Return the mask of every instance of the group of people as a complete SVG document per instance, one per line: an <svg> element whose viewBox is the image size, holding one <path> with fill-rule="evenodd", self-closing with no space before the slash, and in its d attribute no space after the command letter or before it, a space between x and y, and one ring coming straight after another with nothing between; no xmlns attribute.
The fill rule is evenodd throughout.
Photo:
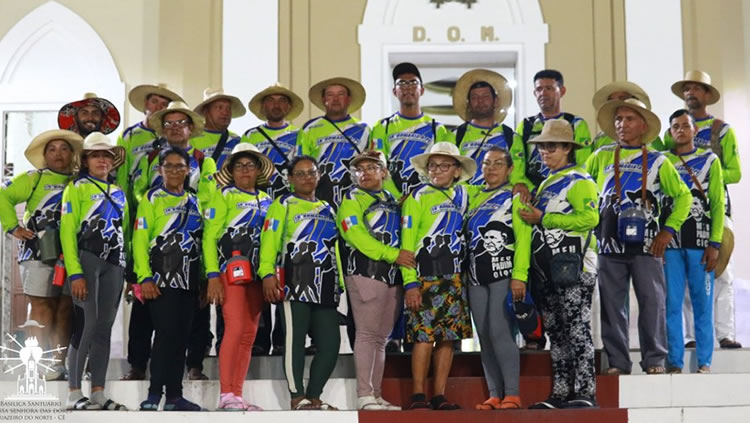
<svg viewBox="0 0 750 423"><path fill-rule="evenodd" d="M6 182L0 190L0 225L19 240L19 260L24 289L32 304L32 317L46 326L34 335L68 347L69 409L125 409L104 394L112 326L123 288L134 295L129 331L127 379L143 379L150 367L150 388L140 410L201 410L182 395L182 380L187 367L189 379L203 379L202 360L211 341L209 304L216 304L221 320L217 335L220 381L219 410L260 410L243 398L243 385L259 330L275 350L282 351L292 410L337 409L320 398L335 366L340 346L338 305L345 291L353 321L358 408L369 410L399 410L382 395L386 343L403 314L406 341L411 343L413 394L405 408L447 410L459 408L444 395L456 343L477 331L490 398L476 405L478 410L520 409L520 356L514 333L520 329L528 349L544 349L549 338L554 382L548 399L530 406L535 409L597 407L591 308L597 280L601 297L603 343L610 363L606 374L629 374L628 298L631 279L638 299L642 366L647 373L680 372L684 366L683 310L692 310L700 372L709 372L715 330L722 347L735 348L731 262L718 251L728 243L731 212L725 185L740 181L739 160L733 130L705 110L720 98L705 72L691 72L671 87L688 107L672 114L664 138L646 92L629 81L612 82L596 92L593 102L602 133L592 140L586 122L560 107L566 90L561 72L547 69L534 75L534 91L541 113L522 120L515 130L503 123L513 95L504 76L481 68L462 74L453 91L454 109L465 123L452 130L421 111L423 81L417 65L402 62L393 68L393 91L400 109L371 128L350 115L365 102L365 90L357 81L337 76L311 86L308 100L325 113L297 129L290 123L305 107L300 96L277 83L255 95L247 106L264 123L239 136L227 130L232 120L247 111L240 100L219 90L206 89L205 100L193 109L165 85L140 85L129 93L130 104L146 117L125 130L115 146L107 137L119 124L119 114L113 104L92 94L61 108L58 128L35 136L25 155L36 169ZM307 336L315 346L307 387L303 380ZM271 341L270 303L276 304L282 333ZM83 396L80 379L90 371L91 395ZM13 209L26 202L25 218L19 222ZM426 395L430 363L433 368L431 398ZM725 270L714 283L714 270L721 261ZM67 370L60 362L54 378Z"/></svg>

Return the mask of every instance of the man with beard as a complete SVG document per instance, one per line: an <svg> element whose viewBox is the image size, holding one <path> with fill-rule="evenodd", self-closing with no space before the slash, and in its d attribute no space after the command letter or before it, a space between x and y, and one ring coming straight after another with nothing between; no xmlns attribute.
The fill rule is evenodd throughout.
<svg viewBox="0 0 750 423"><path fill-rule="evenodd" d="M706 107L719 101L720 93L711 83L710 75L698 70L687 72L684 79L676 82L672 85L672 93L684 100L690 115L694 118L697 132L694 138L695 147L702 150L710 150L719 157L722 167L723 181L725 185L738 183L741 178L741 167L735 133L730 125L708 113ZM715 305L715 332L721 348L730 349L741 348L741 344L736 341L733 259L729 261L724 271L716 278L714 299ZM695 347L695 335L691 323L693 319L689 308L685 314L687 323L686 333L687 347ZM725 228L732 232L734 226L732 217L731 200L727 189L726 196L726 217L723 222ZM658 150L667 150L675 148L675 143L669 131L666 131L663 143L655 143L654 147Z"/></svg>
<svg viewBox="0 0 750 423"><path fill-rule="evenodd" d="M348 114L359 109L365 101L365 90L359 82L343 77L336 77L319 82L309 89L309 101L320 109L325 111L325 115L312 119L304 124L298 135L297 144L299 153L315 158L318 162L318 168L321 172L316 192L316 197L329 203L336 210L345 192L352 186L348 163L353 157L367 149L369 130L368 126Z"/></svg>
<svg viewBox="0 0 750 423"><path fill-rule="evenodd" d="M293 92L278 83L265 89L254 96L248 104L249 110L257 117L266 123L248 130L244 133L241 142L248 142L256 145L260 151L272 160L277 170L271 177L267 192L273 200L289 193L287 175L288 167L297 147L296 143L299 129L289 122L300 114L304 107L302 99ZM282 354L284 347L284 328L281 313L281 307L267 303L264 307L252 351L253 355L266 355L270 352L275 355ZM272 331L272 315L271 308L275 308L275 324Z"/></svg>
<svg viewBox="0 0 750 423"><path fill-rule="evenodd" d="M191 139L191 145L200 150L207 157L211 157L216 164L217 169L221 169L224 161L231 153L232 149L240 142L240 137L227 129L233 119L245 115L246 110L239 98L224 93L222 89L216 89L206 88L204 92L204 101L195 107L194 111L205 118L205 128L201 134Z"/></svg>
<svg viewBox="0 0 750 423"><path fill-rule="evenodd" d="M527 142L539 135L546 121L552 119L563 119L570 123L574 131L574 137L581 147L575 150L575 162L582 165L591 153L591 139L588 126L583 118L561 111L561 99L566 93L563 76L558 70L546 69L536 73L534 77L534 94L540 109L540 113L526 118L520 122L516 129L519 136L515 138L510 151L512 155L514 168L510 180L514 185L514 193L521 193L524 204L530 200L530 191L549 175L549 170L543 163L535 144Z"/></svg>
<svg viewBox="0 0 750 423"><path fill-rule="evenodd" d="M586 168L599 187L598 272L602 312L601 316L602 338L609 360L608 375L630 374L632 365L629 348L627 303L632 279L638 303L638 327L642 360L639 364L647 374L665 373L664 363L667 353L666 324L666 285L662 257L667 246L679 231L689 212L693 196L670 161L662 154L647 148L647 144L659 134L660 124L658 117L636 98L623 101L615 100L605 103L598 112L598 123L607 135L617 140L617 144L604 146L592 154L586 163ZM659 209L670 196L673 205L669 215L660 216Z"/></svg>
<svg viewBox="0 0 750 423"><path fill-rule="evenodd" d="M83 99L66 104L58 111L58 124L59 128L76 132L84 138L93 132L100 132L106 134L113 132L119 126L120 120L120 115L118 110L111 102L92 93L85 93Z"/></svg>
<svg viewBox="0 0 750 423"><path fill-rule="evenodd" d="M395 66L392 73L394 82L393 95L398 99L400 106L399 111L388 117L381 120L373 129L371 136L371 148L382 152L386 155L392 179L385 181L384 188L390 192L398 199L422 183L410 162L411 158L424 152L436 142L451 141L452 137L444 125L422 112L420 105L420 99L424 92L421 75L417 67L413 63L404 62Z"/></svg>
<svg viewBox="0 0 750 423"><path fill-rule="evenodd" d="M485 154L491 147L496 146L509 151L514 139L514 132L512 128L502 123L507 114L507 109L512 105L512 92L503 76L493 71L482 69L476 69L464 73L457 82L453 92L453 105L456 112L465 122L455 129L455 140L462 154L471 157L476 161L478 166L477 174L468 182L475 185L484 185L484 178L482 174L482 164Z"/></svg>

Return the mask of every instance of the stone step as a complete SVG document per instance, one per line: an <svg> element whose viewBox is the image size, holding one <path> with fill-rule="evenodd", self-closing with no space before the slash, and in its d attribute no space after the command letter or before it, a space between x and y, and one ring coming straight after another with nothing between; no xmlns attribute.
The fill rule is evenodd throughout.
<svg viewBox="0 0 750 423"><path fill-rule="evenodd" d="M691 374L669 375L632 375L619 377L619 407L634 409L646 408L743 407L750 406L750 372L739 374ZM709 421L722 421L718 419Z"/></svg>

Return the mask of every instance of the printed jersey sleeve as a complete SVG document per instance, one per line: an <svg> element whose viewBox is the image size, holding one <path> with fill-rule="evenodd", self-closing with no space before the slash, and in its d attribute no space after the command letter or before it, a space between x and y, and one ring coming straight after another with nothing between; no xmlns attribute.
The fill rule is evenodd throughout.
<svg viewBox="0 0 750 423"><path fill-rule="evenodd" d="M138 204L139 204L149 188L150 180L150 164L148 160L148 154L139 161L138 167L136 170L136 174L133 182L132 193Z"/></svg>
<svg viewBox="0 0 750 423"><path fill-rule="evenodd" d="M33 188L32 178L34 177L33 174L25 173L16 177L10 182L0 186L0 225L4 231L9 233L17 228L19 224L15 208L17 204L27 201Z"/></svg>
<svg viewBox="0 0 750 423"><path fill-rule="evenodd" d="M690 191L679 175L673 164L668 160L663 160L659 169L659 177L662 189L664 193L673 198L673 206L672 211L666 220L665 225L674 234L679 231L683 223L689 214L692 201L692 195Z"/></svg>
<svg viewBox="0 0 750 423"><path fill-rule="evenodd" d="M586 120L581 119L576 121L574 125L575 129L574 134L574 138L581 147L575 151L576 163L584 164L592 152L592 141L589 129Z"/></svg>
<svg viewBox="0 0 750 423"><path fill-rule="evenodd" d="M404 202L402 208L402 214L401 249L415 253L417 249L418 241L418 234L420 218L419 206L413 195L409 195ZM416 269L401 266L404 285L407 289L419 284L418 282Z"/></svg>
<svg viewBox="0 0 750 423"><path fill-rule="evenodd" d="M739 182L741 178L741 166L738 151L736 137L733 128L728 128L727 132L721 140L722 150L722 156L721 161L723 165L723 179L725 184L734 184Z"/></svg>
<svg viewBox="0 0 750 423"><path fill-rule="evenodd" d="M135 222L135 228L133 232L132 247L134 254L134 271L136 274L138 284L148 281L153 282L153 274L150 265L150 245L155 229L155 216L153 204L149 201L141 201L138 206Z"/></svg>
<svg viewBox="0 0 750 423"><path fill-rule="evenodd" d="M337 214L336 222L339 232L346 242L369 258L378 261L384 260L392 264L398 256L399 249L384 244L373 237L367 229L364 223L366 216L362 215L364 211L362 206L356 197L352 195L352 198L345 198L339 206Z"/></svg>
<svg viewBox="0 0 750 423"><path fill-rule="evenodd" d="M598 176L600 171L599 166L598 156L603 153L600 151L596 151L591 155L590 155L583 166L586 171L587 171L594 181L598 181Z"/></svg>
<svg viewBox="0 0 750 423"><path fill-rule="evenodd" d="M77 241L81 222L81 206L77 188L72 181L66 187L63 192L62 203L62 212L60 226L60 237L66 271L71 281L82 278L82 268L80 263L78 245Z"/></svg>
<svg viewBox="0 0 750 423"><path fill-rule="evenodd" d="M369 149L383 152L388 159L389 156L389 142L385 131L385 127L381 119L374 127L370 133L369 145Z"/></svg>
<svg viewBox="0 0 750 423"><path fill-rule="evenodd" d="M510 152L513 164L513 169L510 176L510 181L513 185L520 184L525 184L530 191L535 187L526 176L526 149L521 136L523 129L524 123L522 120L518 126L514 135L512 143L510 148Z"/></svg>
<svg viewBox="0 0 750 423"><path fill-rule="evenodd" d="M226 198L221 192L217 192L209 201L205 209L204 218L204 231L202 243L204 258L204 264L207 277L218 277L219 272L218 251L218 240L222 235L226 226L225 223L227 212Z"/></svg>
<svg viewBox="0 0 750 423"><path fill-rule="evenodd" d="M718 248L722 240L724 226L725 212L725 190L721 164L719 160L715 159L710 166L709 175L709 188L707 194L709 201L711 220L711 225L709 241L712 245Z"/></svg>
<svg viewBox="0 0 750 423"><path fill-rule="evenodd" d="M280 199L276 199L270 206L267 213L260 239L260 260L258 274L262 279L275 274L278 256L282 253L283 241L282 236L286 222L286 206L282 205Z"/></svg>
<svg viewBox="0 0 750 423"><path fill-rule="evenodd" d="M215 196L221 193L217 193L217 184L213 176L217 171L216 162L211 158L206 156L201 166L200 177L198 185L197 196L200 207L205 211L207 203Z"/></svg>
<svg viewBox="0 0 750 423"><path fill-rule="evenodd" d="M531 241L532 227L521 218L519 212L526 207L520 202L520 195L515 195L513 199L512 212L512 217L513 231L515 239L515 248L513 260L513 265L512 278L520 281L527 282L528 278L528 270L530 265L531 251Z"/></svg>
<svg viewBox="0 0 750 423"><path fill-rule="evenodd" d="M441 123L437 125L435 138L437 142L448 142L455 143L455 134L447 129L445 125Z"/></svg>
<svg viewBox="0 0 750 423"><path fill-rule="evenodd" d="M117 146L124 148L126 152L125 157L125 162L117 169L116 176L116 184L126 193L126 197L129 192L128 181L129 174L132 164L132 155L125 140L123 136L124 132L120 134L117 140Z"/></svg>
<svg viewBox="0 0 750 423"><path fill-rule="evenodd" d="M551 212L545 213L542 219L542 224L544 228L558 228L569 231L585 232L590 230L597 226L599 221L598 200L597 188L594 182L587 178L575 181L570 189L567 193L567 199L573 209L572 213L567 214Z"/></svg>

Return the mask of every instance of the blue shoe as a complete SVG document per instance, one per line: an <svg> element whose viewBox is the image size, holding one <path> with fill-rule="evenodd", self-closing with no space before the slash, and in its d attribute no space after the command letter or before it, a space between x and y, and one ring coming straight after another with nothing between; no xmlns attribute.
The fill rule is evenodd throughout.
<svg viewBox="0 0 750 423"><path fill-rule="evenodd" d="M161 401L161 395L149 394L146 400L140 403L140 411L158 411L159 405Z"/></svg>
<svg viewBox="0 0 750 423"><path fill-rule="evenodd" d="M183 397L173 399L168 399L164 406L164 411L202 411L202 407L188 400Z"/></svg>

